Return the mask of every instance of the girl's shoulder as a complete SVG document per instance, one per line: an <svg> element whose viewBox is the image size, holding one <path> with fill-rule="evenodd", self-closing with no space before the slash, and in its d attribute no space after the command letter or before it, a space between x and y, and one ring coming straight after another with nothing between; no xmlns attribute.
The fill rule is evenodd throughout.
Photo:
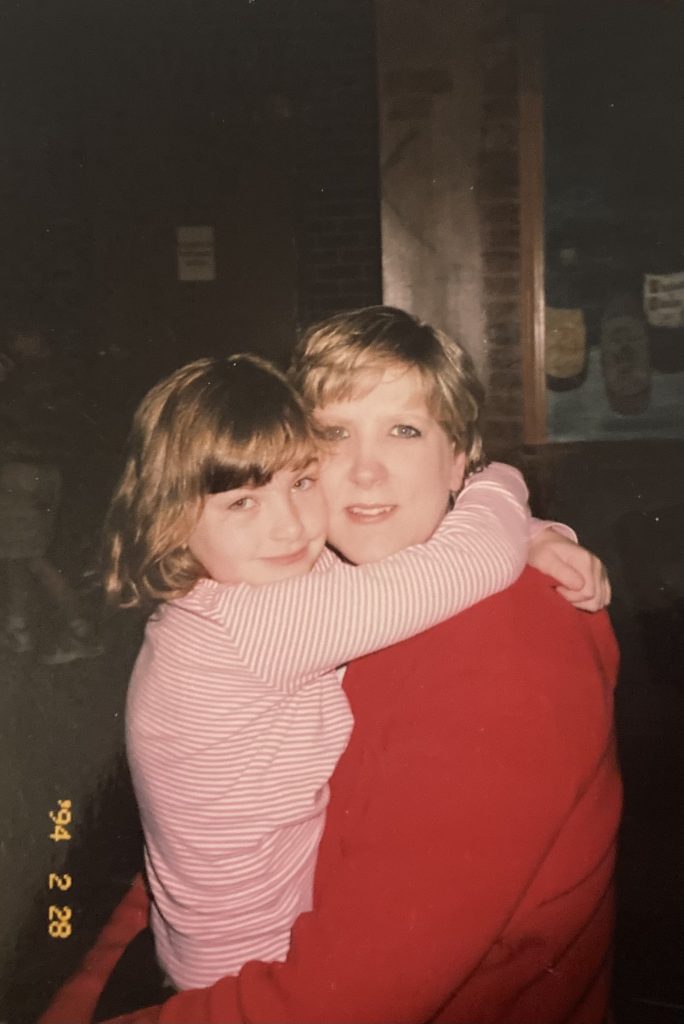
<svg viewBox="0 0 684 1024"><path fill-rule="evenodd" d="M185 607L189 608L206 606L210 605L224 595L237 589L236 585L220 583L210 578L203 577L197 580L188 592L180 597L175 598L169 602L169 607Z"/></svg>
<svg viewBox="0 0 684 1024"><path fill-rule="evenodd" d="M198 580L187 594L175 599L168 604L172 607L177 607L197 611L206 610L219 606L223 608L228 601L240 601L240 595L254 590L254 586L246 583L237 583L231 584L219 582L210 578L205 577ZM313 572L325 572L342 563L339 557L328 548L324 548L311 570ZM282 581L276 584L263 583L258 589L268 588L273 585L280 586Z"/></svg>
<svg viewBox="0 0 684 1024"><path fill-rule="evenodd" d="M229 614L233 617L246 607L250 609L258 608L260 604L258 593L263 591L266 602L270 600L268 593L274 586L281 590L287 581L256 586L245 583L226 584L208 578L200 578L186 594L162 605L155 614L157 621L173 628L174 621L177 626L177 616L191 615L223 625L228 619ZM339 558L331 551L325 548L310 571L314 573L327 572L342 564Z"/></svg>

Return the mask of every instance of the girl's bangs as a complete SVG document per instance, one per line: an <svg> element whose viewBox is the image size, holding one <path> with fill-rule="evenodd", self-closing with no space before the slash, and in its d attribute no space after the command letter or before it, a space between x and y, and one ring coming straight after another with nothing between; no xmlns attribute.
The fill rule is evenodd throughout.
<svg viewBox="0 0 684 1024"><path fill-rule="evenodd" d="M284 469L300 470L304 468L319 456L318 445L313 432L303 426L285 421L255 432L246 443L240 444L227 437L215 446L211 455L205 459L202 475L202 493L214 494L237 489L246 486L259 487L269 483L274 474Z"/></svg>

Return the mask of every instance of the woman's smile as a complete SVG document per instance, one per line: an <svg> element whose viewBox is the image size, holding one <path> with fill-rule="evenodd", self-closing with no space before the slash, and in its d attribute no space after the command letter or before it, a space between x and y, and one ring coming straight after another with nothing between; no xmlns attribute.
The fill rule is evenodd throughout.
<svg viewBox="0 0 684 1024"><path fill-rule="evenodd" d="M346 512L350 519L359 525L376 525L387 520L395 511L397 505L387 504L383 505L379 504L355 504L346 508Z"/></svg>

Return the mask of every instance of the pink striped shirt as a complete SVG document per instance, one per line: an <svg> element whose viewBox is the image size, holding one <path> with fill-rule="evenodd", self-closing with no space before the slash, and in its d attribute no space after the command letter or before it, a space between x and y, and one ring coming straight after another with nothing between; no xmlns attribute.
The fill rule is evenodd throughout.
<svg viewBox="0 0 684 1024"><path fill-rule="evenodd" d="M165 604L149 621L130 684L127 705L128 755L144 828L146 865L153 899L152 923L160 964L178 988L202 987L238 970L248 959L279 960L286 956L294 918L311 907L313 872L328 799L328 781L350 735L352 719L336 668L347 661L419 633L514 582L527 558L529 518L526 487L518 472L497 464L472 478L431 539L376 563L352 568L325 551L309 575L263 586L227 585L203 578L186 597Z"/></svg>

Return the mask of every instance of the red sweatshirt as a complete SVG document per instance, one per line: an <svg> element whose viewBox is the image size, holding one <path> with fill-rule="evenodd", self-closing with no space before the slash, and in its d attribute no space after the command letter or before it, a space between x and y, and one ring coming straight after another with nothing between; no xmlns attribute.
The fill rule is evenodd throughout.
<svg viewBox="0 0 684 1024"><path fill-rule="evenodd" d="M612 724L612 695L618 654L606 614L576 612L535 570L527 570L516 585L426 633L354 663L344 681L355 719L354 733L332 779L330 805L316 873L314 911L297 919L286 963L248 963L237 977L223 979L210 988L180 993L161 1006L119 1020L131 1023L234 1024L426 1024L601 1024L607 1011L613 910L612 880L621 795ZM88 1021L75 1011L86 981L94 991L96 958L87 978L77 976L43 1019L43 1024ZM139 899L132 900L131 934L139 928Z"/></svg>

